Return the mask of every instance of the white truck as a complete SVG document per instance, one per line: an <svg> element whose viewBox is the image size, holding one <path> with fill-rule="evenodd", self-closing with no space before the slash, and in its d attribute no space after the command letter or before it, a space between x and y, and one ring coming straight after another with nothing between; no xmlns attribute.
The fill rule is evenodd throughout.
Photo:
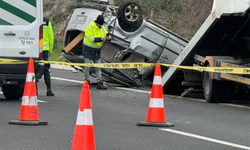
<svg viewBox="0 0 250 150"><path fill-rule="evenodd" d="M43 26L42 28L43 20L43 5L42 0L23 0L19 1L15 0L0 0L0 58L14 59L19 60L28 60L31 56L35 60L39 60L43 58L42 54ZM24 85L26 77L27 71L27 64L0 64L0 84L2 87L2 91L4 95L7 99L19 99L23 96ZM43 64L35 63L35 74L37 80L41 78L43 74Z"/></svg>
<svg viewBox="0 0 250 150"><path fill-rule="evenodd" d="M211 13L197 32L173 63L173 65L194 66L219 67L233 67L246 68L250 66L250 0L214 0L213 7ZM183 96L200 89L204 91L204 96L207 102L211 103L218 102L231 102L235 94L241 95L249 93L250 85L250 75L240 75L225 73L220 73L200 72L192 70L180 70L176 68L170 67L166 73L162 77L164 88L164 93L179 94Z"/></svg>

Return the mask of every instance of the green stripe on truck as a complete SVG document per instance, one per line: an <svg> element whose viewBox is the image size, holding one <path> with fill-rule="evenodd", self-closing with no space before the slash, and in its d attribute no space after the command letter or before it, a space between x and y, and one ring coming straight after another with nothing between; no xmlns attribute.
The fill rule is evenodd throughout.
<svg viewBox="0 0 250 150"><path fill-rule="evenodd" d="M26 20L28 22L33 23L31 22L35 21L36 18L19 9L1 0L0 1L0 8L1 8L21 18L24 20Z"/></svg>
<svg viewBox="0 0 250 150"><path fill-rule="evenodd" d="M0 25L12 25L12 24L0 18Z"/></svg>
<svg viewBox="0 0 250 150"><path fill-rule="evenodd" d="M35 7L36 7L36 0L22 0L24 1Z"/></svg>

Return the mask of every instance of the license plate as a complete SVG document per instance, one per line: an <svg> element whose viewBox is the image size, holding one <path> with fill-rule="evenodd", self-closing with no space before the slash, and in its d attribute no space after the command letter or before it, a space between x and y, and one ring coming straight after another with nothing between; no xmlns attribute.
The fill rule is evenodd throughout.
<svg viewBox="0 0 250 150"><path fill-rule="evenodd" d="M77 15L74 22L76 23L85 24L85 22L87 18L87 16L81 15Z"/></svg>

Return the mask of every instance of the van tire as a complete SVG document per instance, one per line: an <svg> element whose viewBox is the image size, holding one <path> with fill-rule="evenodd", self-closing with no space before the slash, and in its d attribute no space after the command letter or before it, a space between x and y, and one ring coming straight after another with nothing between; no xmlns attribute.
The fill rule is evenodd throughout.
<svg viewBox="0 0 250 150"><path fill-rule="evenodd" d="M142 24L143 21L142 16L142 11L141 7L138 3L134 2L124 1L120 4L118 11L118 20L120 27L124 30L128 32L133 32L140 28Z"/></svg>
<svg viewBox="0 0 250 150"><path fill-rule="evenodd" d="M2 85L2 90L4 95L6 99L18 99L22 98L24 89L24 87L20 87L19 85Z"/></svg>

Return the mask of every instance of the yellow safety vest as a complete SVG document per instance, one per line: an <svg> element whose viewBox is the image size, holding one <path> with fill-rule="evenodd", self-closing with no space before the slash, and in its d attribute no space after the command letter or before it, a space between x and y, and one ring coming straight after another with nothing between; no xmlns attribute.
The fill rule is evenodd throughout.
<svg viewBox="0 0 250 150"><path fill-rule="evenodd" d="M54 43L54 36L52 27L51 23L48 19L44 19L43 28L43 51L45 51L52 52Z"/></svg>
<svg viewBox="0 0 250 150"><path fill-rule="evenodd" d="M94 42L95 38L99 38L103 37L108 33L105 27L103 25L102 28L100 28L96 25L94 21L91 21L89 25L86 27L85 32L85 36L83 42L86 45L92 48L97 48L97 49L102 47L103 43L104 42Z"/></svg>

